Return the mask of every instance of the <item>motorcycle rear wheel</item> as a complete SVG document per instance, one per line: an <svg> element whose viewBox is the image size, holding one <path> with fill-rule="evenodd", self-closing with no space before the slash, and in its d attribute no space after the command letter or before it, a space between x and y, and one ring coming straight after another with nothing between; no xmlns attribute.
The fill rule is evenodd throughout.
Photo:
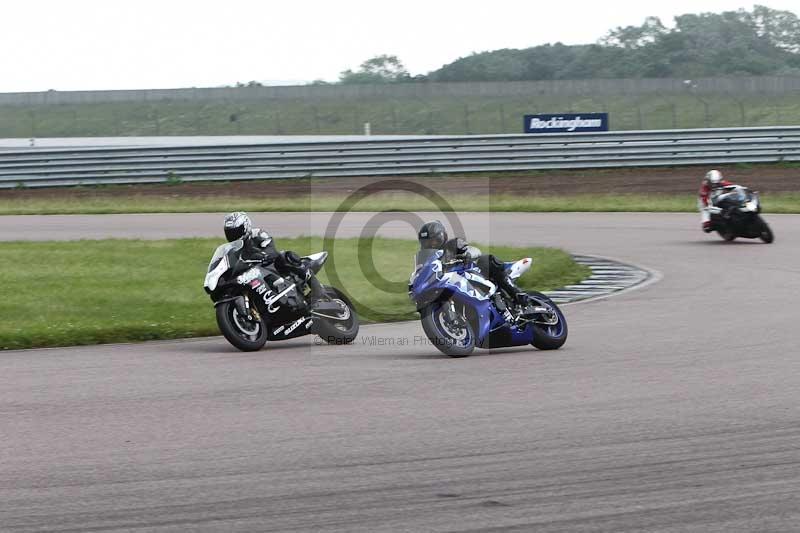
<svg viewBox="0 0 800 533"><path fill-rule="evenodd" d="M543 324L533 323L533 330L534 336L531 344L535 347L541 350L553 350L558 349L563 346L567 339L568 333L568 328L566 320L562 312L552 300L543 294L532 291L528 293L532 305L547 307L551 308L558 320L555 324Z"/></svg>
<svg viewBox="0 0 800 533"><path fill-rule="evenodd" d="M358 334L360 323L359 318L351 301L340 291L333 287L325 287L324 289L328 297L335 301L343 303L348 309L348 314L346 319L340 320L335 320L318 317L314 317L313 324L314 322L313 330L322 340L329 344L339 345L352 343L356 338Z"/></svg>
<svg viewBox="0 0 800 533"><path fill-rule="evenodd" d="M240 317L233 301L220 303L216 308L216 319L220 330L227 341L239 350L247 352L260 350L266 342L268 337L267 329L262 320L254 321L249 321L244 317Z"/></svg>

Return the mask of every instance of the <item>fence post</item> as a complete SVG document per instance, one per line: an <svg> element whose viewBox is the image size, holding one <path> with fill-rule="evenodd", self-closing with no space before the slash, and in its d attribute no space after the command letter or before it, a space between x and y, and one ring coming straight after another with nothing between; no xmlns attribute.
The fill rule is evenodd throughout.
<svg viewBox="0 0 800 533"><path fill-rule="evenodd" d="M674 102L670 102L671 111L672 119L672 126L673 130L678 128L677 114L677 110L676 105Z"/></svg>
<svg viewBox="0 0 800 533"><path fill-rule="evenodd" d="M316 133L320 135L320 122L319 117L318 110L316 106L312 106L314 119L315 129Z"/></svg>
<svg viewBox="0 0 800 533"><path fill-rule="evenodd" d="M471 134L470 119L470 113L469 104L465 104L464 107L464 118L465 130L465 134L469 135Z"/></svg>
<svg viewBox="0 0 800 533"><path fill-rule="evenodd" d="M35 111L31 109L28 113L29 113L30 123L30 137L35 139L36 135L35 113Z"/></svg>
<svg viewBox="0 0 800 533"><path fill-rule="evenodd" d="M774 125L777 126L779 125L779 121L780 117L779 109L776 99L771 102L775 112L775 120Z"/></svg>
<svg viewBox="0 0 800 533"><path fill-rule="evenodd" d="M746 113L744 103L745 102L734 94L730 94L730 96L737 104L739 109L740 119L740 126L746 127Z"/></svg>
<svg viewBox="0 0 800 533"><path fill-rule="evenodd" d="M677 107L674 101L667 98L664 94L657 90L656 95L666 102L669 107L671 116L671 129L677 129Z"/></svg>
<svg viewBox="0 0 800 533"><path fill-rule="evenodd" d="M501 129L501 133L507 133L506 126L505 118L504 105L501 103L499 107L500 121Z"/></svg>

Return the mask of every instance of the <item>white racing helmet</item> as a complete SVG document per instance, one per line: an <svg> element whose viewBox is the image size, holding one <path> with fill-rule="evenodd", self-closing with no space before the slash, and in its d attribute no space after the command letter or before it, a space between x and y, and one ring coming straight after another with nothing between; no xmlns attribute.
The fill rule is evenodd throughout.
<svg viewBox="0 0 800 533"><path fill-rule="evenodd" d="M706 173L705 179L712 187L716 187L720 186L724 178L721 172L717 170L712 170Z"/></svg>
<svg viewBox="0 0 800 533"><path fill-rule="evenodd" d="M240 238L251 230L252 226L252 222L246 212L232 212L225 216L224 221L224 230L226 238L229 243Z"/></svg>

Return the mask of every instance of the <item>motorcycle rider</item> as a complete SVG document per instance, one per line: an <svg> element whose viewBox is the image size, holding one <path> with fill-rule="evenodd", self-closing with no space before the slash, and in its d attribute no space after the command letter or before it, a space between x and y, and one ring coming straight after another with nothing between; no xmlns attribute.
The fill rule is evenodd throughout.
<svg viewBox="0 0 800 533"><path fill-rule="evenodd" d="M711 218L712 214L718 213L718 209L714 205L714 198L719 190L734 185L732 182L725 180L723 174L718 170L712 170L706 173L699 192L698 207L701 213L702 230L709 234L713 229Z"/></svg>
<svg viewBox="0 0 800 533"><path fill-rule="evenodd" d="M280 274L296 273L304 279L310 282L311 271L306 268L297 254L291 251L278 251L275 247L273 239L267 232L260 228L254 228L247 212L237 212L228 213L224 218L224 232L228 243L242 238L244 246L241 256L243 260L258 261L265 265L273 264ZM279 286L284 280L277 276L267 281L271 284ZM310 283L312 290L317 290L317 284L315 279Z"/></svg>
<svg viewBox="0 0 800 533"><path fill-rule="evenodd" d="M462 238L449 239L445 226L437 220L423 224L418 233L418 239L421 249L441 249L444 253L441 261L446 262L462 259L466 263L474 261L484 276L506 291L511 296L520 316L533 315L533 310L526 292L520 289L507 274L504 267L504 263L491 254L484 256L478 248L470 245Z"/></svg>

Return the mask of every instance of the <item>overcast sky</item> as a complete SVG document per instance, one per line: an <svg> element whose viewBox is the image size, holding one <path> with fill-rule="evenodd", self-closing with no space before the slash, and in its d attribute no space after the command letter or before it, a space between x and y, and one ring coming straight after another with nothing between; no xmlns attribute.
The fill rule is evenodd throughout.
<svg viewBox="0 0 800 533"><path fill-rule="evenodd" d="M303 1L185 0L12 0L4 3L0 12L0 92L48 90L162 88L219 86L247 80L300 82L320 79L335 81L342 69L356 69L363 60L383 53L397 55L412 74L426 73L469 53L504 48L521 48L558 41L568 44L593 43L612 27L641 24L647 15L659 16L668 26L676 14L751 8L753 4L730 0L624 0L526 0L398 0L309 0ZM800 11L799 0L763 0L770 8Z"/></svg>

